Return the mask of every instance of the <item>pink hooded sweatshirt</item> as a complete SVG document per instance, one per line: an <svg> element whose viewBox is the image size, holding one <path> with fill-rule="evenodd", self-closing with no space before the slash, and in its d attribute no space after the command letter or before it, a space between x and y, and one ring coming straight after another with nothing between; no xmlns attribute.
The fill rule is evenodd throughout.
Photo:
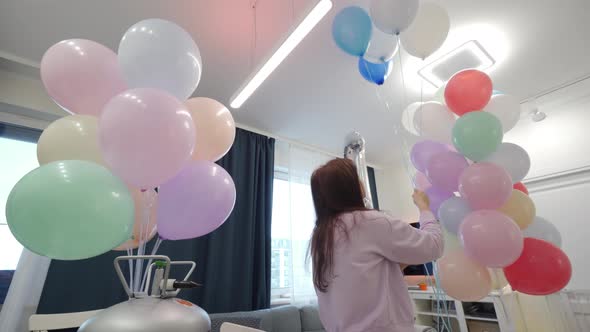
<svg viewBox="0 0 590 332"><path fill-rule="evenodd" d="M431 212L422 212L420 218L421 227L419 231L403 221L393 219L378 211L358 211L344 214L339 217L348 229L348 238L342 230L336 230L333 266L333 276L330 280L327 292L323 293L316 289L318 298L320 317L324 326L328 332L415 332L413 307L401 269L400 264L418 265L433 261L443 256L444 243L440 226Z"/></svg>

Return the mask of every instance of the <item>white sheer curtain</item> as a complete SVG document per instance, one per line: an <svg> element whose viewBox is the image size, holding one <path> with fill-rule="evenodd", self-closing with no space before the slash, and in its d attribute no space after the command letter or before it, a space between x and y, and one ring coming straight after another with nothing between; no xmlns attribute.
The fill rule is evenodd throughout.
<svg viewBox="0 0 590 332"><path fill-rule="evenodd" d="M28 331L28 317L36 312L50 262L50 259L35 254L22 247L11 234L6 223L4 212L0 216L0 270L16 270L12 279L9 290L0 313L0 332ZM0 149L3 153L5 158L0 163L0 210L5 211L5 204L11 190L20 178L38 166L36 155L36 143L0 137Z"/></svg>
<svg viewBox="0 0 590 332"><path fill-rule="evenodd" d="M281 273L288 286L283 288L283 297L289 293L290 303L295 304L304 304L313 303L317 301L312 279L311 263L307 258L309 243L315 223L315 213L311 194L310 183L310 176L316 168L333 158L329 155L321 153L283 142L277 142L275 149L275 191L273 203L273 243L280 239L288 239L282 243L288 246L284 249L287 257L282 256L280 262L286 269L273 269L274 274Z"/></svg>
<svg viewBox="0 0 590 332"><path fill-rule="evenodd" d="M23 249L5 301L0 314L0 331L7 332L28 331L28 321L30 316L36 313L50 263L50 259L33 253L26 249Z"/></svg>

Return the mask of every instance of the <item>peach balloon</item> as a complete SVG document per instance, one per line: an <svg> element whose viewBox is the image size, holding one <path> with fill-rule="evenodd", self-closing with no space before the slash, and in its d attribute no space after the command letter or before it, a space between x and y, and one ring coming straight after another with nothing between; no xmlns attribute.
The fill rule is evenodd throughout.
<svg viewBox="0 0 590 332"><path fill-rule="evenodd" d="M196 129L196 144L193 156L193 160L201 160L216 161L222 158L229 150L234 142L236 129L234 120L229 110L222 104L214 99L200 97L187 100L185 104L191 115Z"/></svg>
<svg viewBox="0 0 590 332"><path fill-rule="evenodd" d="M467 256L460 248L456 250L448 253L444 257L437 261L437 266L440 284L446 294L460 301L476 301L480 300L488 295L492 288L492 284L491 277L487 268L479 264Z"/></svg>
<svg viewBox="0 0 590 332"><path fill-rule="evenodd" d="M531 224L532 224L536 215L536 208L533 202L530 197L521 191L514 188L508 200L499 210L515 221L521 229L525 229Z"/></svg>
<svg viewBox="0 0 590 332"><path fill-rule="evenodd" d="M113 249L116 251L125 251L129 249L134 249L139 246L141 237L141 226L144 221L144 206L152 201L149 211L149 222L146 230L145 226L143 231L146 238L146 242L151 240L157 233L157 205L158 200L154 196L158 194L152 189L147 192L132 188L128 188L133 198L135 207L135 217L132 234L131 238L119 246Z"/></svg>

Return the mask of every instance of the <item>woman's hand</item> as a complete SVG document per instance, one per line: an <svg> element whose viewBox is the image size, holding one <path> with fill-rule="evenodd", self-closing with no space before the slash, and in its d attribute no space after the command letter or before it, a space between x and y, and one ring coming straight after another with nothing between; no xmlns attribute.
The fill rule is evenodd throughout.
<svg viewBox="0 0 590 332"><path fill-rule="evenodd" d="M418 208L421 211L428 211L430 210L429 206L430 204L428 196L423 192L416 189L415 189L413 194L412 196L414 203Z"/></svg>

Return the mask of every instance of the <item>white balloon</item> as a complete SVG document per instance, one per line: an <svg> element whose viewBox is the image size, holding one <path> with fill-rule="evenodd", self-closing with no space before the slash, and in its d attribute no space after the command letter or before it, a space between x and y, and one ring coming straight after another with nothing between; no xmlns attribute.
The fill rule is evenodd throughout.
<svg viewBox="0 0 590 332"><path fill-rule="evenodd" d="M412 22L416 16L419 5L419 0L372 0L370 7L370 15L376 27L386 33L396 35L405 30Z"/></svg>
<svg viewBox="0 0 590 332"><path fill-rule="evenodd" d="M447 37L450 27L450 20L447 11L442 7L437 4L430 2L422 2L419 8L416 17L412 23L401 35L400 40L405 50L410 54L419 58L424 59L436 51L443 44Z"/></svg>
<svg viewBox="0 0 590 332"><path fill-rule="evenodd" d="M511 175L513 183L517 183L524 179L530 169L531 162L528 153L521 146L511 143L502 143L499 147L496 152L495 152L484 160L493 163L502 167Z"/></svg>
<svg viewBox="0 0 590 332"><path fill-rule="evenodd" d="M558 247L562 247L562 240L561 235L557 227L550 222L545 219L541 217L535 217L534 222L523 231L523 236L544 240L553 244Z"/></svg>
<svg viewBox="0 0 590 332"><path fill-rule="evenodd" d="M504 133L505 133L512 129L517 123L520 117L521 109L520 104L518 99L512 96L499 94L492 96L488 104L483 110L484 111L492 113L494 115L501 121Z"/></svg>
<svg viewBox="0 0 590 332"><path fill-rule="evenodd" d="M451 143L452 137L452 131L455 121L455 117L451 111L445 106L436 102L427 102L417 109L414 116L414 126L421 137L446 143Z"/></svg>
<svg viewBox="0 0 590 332"><path fill-rule="evenodd" d="M398 37L394 35L387 34L383 32L378 29L373 29L371 39L367 50L363 57L366 60L373 63L384 63L392 59L398 49Z"/></svg>
<svg viewBox="0 0 590 332"><path fill-rule="evenodd" d="M416 136L420 136L414 125L414 120L415 114L418 109L424 103L418 102L414 102L406 107L402 112L402 125L406 131Z"/></svg>
<svg viewBox="0 0 590 332"><path fill-rule="evenodd" d="M189 34L176 24L162 19L147 19L137 23L127 30L120 43L118 51L118 57L120 65L130 88L155 88L167 91L182 101L188 99L194 92L200 81L202 69L202 62L199 48Z"/></svg>

